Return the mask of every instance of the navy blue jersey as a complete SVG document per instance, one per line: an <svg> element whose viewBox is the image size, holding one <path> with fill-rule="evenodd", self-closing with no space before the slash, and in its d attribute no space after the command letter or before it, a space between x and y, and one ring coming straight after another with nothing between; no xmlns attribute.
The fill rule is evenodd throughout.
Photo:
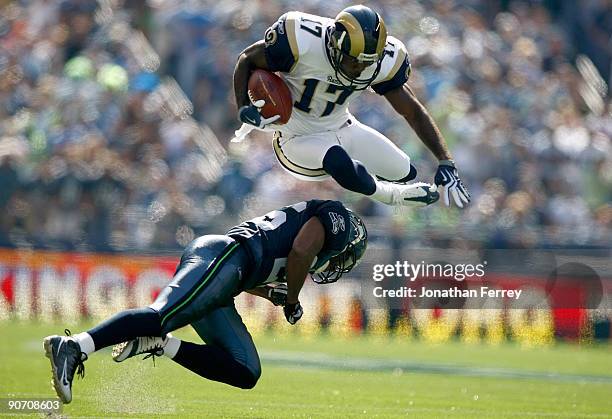
<svg viewBox="0 0 612 419"><path fill-rule="evenodd" d="M311 217L318 217L325 229L325 239L323 247L317 256L310 271L313 272L325 263L332 257L342 252L347 246L349 239L350 221L348 211L341 202L325 200L311 200L306 202L301 202L268 213L263 216L246 221L228 231L227 235L242 243L250 254L253 262L244 281L244 289L248 289L271 282L285 282L286 262L294 241L302 227Z"/></svg>

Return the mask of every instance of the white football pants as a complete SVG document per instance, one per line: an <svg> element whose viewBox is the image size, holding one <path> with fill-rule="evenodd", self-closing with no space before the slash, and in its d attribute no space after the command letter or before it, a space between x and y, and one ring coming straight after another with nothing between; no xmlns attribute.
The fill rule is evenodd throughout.
<svg viewBox="0 0 612 419"><path fill-rule="evenodd" d="M337 130L305 135L292 136L278 131L274 134L273 145L276 156L283 168L296 177L303 180L318 181L330 177L323 169L323 160L328 149L336 144L343 147L352 159L360 161L366 168L370 174L379 176L387 180L394 181L405 178L410 173L410 158L389 139L374 129L359 122L351 115L350 120Z"/></svg>

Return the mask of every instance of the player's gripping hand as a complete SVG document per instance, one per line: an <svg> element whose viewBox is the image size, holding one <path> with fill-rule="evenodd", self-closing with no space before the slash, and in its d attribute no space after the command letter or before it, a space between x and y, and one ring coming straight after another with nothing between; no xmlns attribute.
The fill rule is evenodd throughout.
<svg viewBox="0 0 612 419"><path fill-rule="evenodd" d="M453 161L451 160L441 160L435 175L434 181L436 185L444 187L444 201L446 206L450 206L450 196L452 195L454 202L458 207L463 208L463 204L470 202L471 198L469 193L459 177L457 170Z"/></svg>
<svg viewBox="0 0 612 419"><path fill-rule="evenodd" d="M276 306L286 306L287 294L288 290L286 284L281 283L273 287L269 286L267 292L268 299Z"/></svg>
<svg viewBox="0 0 612 419"><path fill-rule="evenodd" d="M286 304L283 309L286 319L289 323L293 325L298 322L301 318L303 314L303 310L301 305L299 301L293 304Z"/></svg>
<svg viewBox="0 0 612 419"><path fill-rule="evenodd" d="M265 105L265 100L261 99L255 101L251 101L251 105L247 105L243 106L239 109L238 114L240 121L247 124L252 125L260 129L265 128L269 124L273 123L280 118L280 115L275 115L268 118L263 117L260 112L261 108Z"/></svg>

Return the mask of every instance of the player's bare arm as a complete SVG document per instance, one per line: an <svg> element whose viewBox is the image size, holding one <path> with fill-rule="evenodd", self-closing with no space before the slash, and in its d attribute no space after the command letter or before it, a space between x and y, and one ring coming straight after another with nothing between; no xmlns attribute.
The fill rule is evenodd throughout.
<svg viewBox="0 0 612 419"><path fill-rule="evenodd" d="M280 118L280 115L274 115L268 118L263 118L260 113L261 108L265 105L265 100L259 100L251 101L248 94L248 80L254 70L258 69L269 70L264 51L264 42L260 41L246 48L240 55L235 68L234 75L234 89L236 102L238 110L238 116L241 121L246 124L252 125L258 128L263 128L267 125L274 122Z"/></svg>
<svg viewBox="0 0 612 419"><path fill-rule="evenodd" d="M440 131L435 122L425 107L418 99L408 84L406 84L388 92L384 96L396 111L405 118L417 135L434 155L439 160L453 160L445 141Z"/></svg>
<svg viewBox="0 0 612 419"><path fill-rule="evenodd" d="M294 324L303 316L303 310L299 301L299 294L315 258L322 248L325 240L325 230L318 218L313 217L304 224L300 230L293 243L287 259L287 273L286 277L287 291L286 302L283 309L286 318L289 323Z"/></svg>
<svg viewBox="0 0 612 419"><path fill-rule="evenodd" d="M437 125L425 107L418 99L408 84L404 83L403 85L387 92L384 96L396 111L405 118L417 135L440 162L434 180L436 185L444 187L444 196L445 204L449 206L452 197L456 205L462 208L464 204L470 202L470 195L460 178L447 145Z"/></svg>
<svg viewBox="0 0 612 419"><path fill-rule="evenodd" d="M264 41L262 40L251 45L241 52L234 70L233 81L234 90L237 107L239 109L243 106L248 106L250 102L247 91L248 91L248 78L255 69L260 69L269 70L264 51Z"/></svg>
<svg viewBox="0 0 612 419"><path fill-rule="evenodd" d="M287 260L287 278L286 276L288 290L287 299L287 304L294 304L298 302L299 293L308 274L309 269L318 253L320 252L323 246L325 238L325 230L318 218L313 217L303 226L294 241Z"/></svg>

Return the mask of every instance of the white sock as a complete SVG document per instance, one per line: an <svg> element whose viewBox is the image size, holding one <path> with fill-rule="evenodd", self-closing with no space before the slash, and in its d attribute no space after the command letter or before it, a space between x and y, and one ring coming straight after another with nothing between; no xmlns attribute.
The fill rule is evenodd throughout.
<svg viewBox="0 0 612 419"><path fill-rule="evenodd" d="M386 204L392 204L393 200L392 192L394 185L379 180L375 181L376 185L376 189L374 193L370 197L376 200Z"/></svg>
<svg viewBox="0 0 612 419"><path fill-rule="evenodd" d="M171 358L171 359L175 357L179 349L181 343L180 339L176 338L169 334L167 334L167 341L164 347L164 356Z"/></svg>
<svg viewBox="0 0 612 419"><path fill-rule="evenodd" d="M79 344L81 351L88 355L95 352L95 345L93 340L91 336L87 332L83 332L72 336Z"/></svg>

